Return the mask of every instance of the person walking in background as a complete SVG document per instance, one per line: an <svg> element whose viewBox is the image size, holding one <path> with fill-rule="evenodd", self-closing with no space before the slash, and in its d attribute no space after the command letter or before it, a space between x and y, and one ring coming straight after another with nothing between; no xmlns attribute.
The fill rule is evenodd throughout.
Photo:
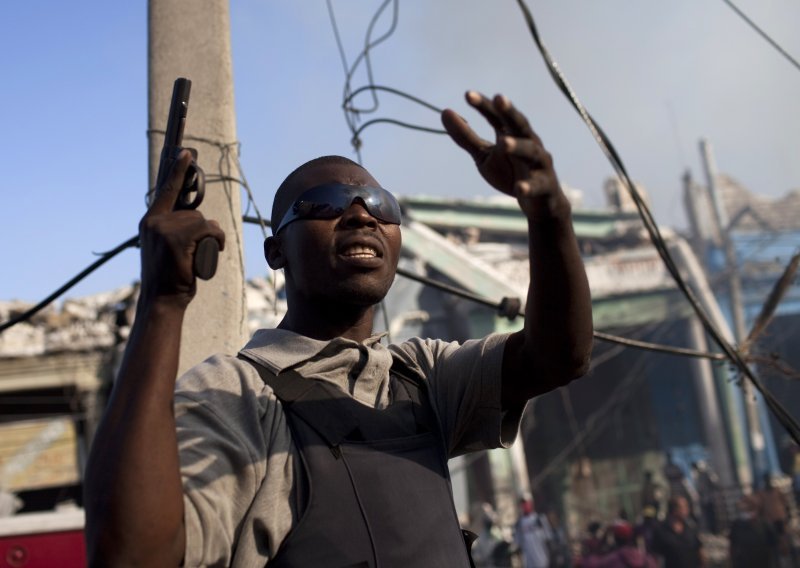
<svg viewBox="0 0 800 568"><path fill-rule="evenodd" d="M753 496L743 496L737 504L737 518L733 521L729 533L731 568L773 568L777 567L777 536L772 526L759 516L759 500Z"/></svg>
<svg viewBox="0 0 800 568"><path fill-rule="evenodd" d="M698 503L697 494L694 488L688 480L684 471L679 464L675 462L671 452L666 452L666 462L663 469L663 474L667 481L669 489L669 500L679 496L685 498L689 509L689 515L696 523L699 508Z"/></svg>
<svg viewBox="0 0 800 568"><path fill-rule="evenodd" d="M780 556L785 557L789 556L791 549L790 536L787 532L790 508L787 496L776 486L770 473L764 473L762 487L756 495L758 500L760 517L771 526L775 534L777 549Z"/></svg>
<svg viewBox="0 0 800 568"><path fill-rule="evenodd" d="M643 508L641 515L641 519L635 529L636 538L640 548L650 553L653 553L655 534L658 528L659 522L656 509L652 506L648 506Z"/></svg>
<svg viewBox="0 0 800 568"><path fill-rule="evenodd" d="M701 543L697 529L690 516L689 504L686 498L682 496L669 498L667 516L658 526L654 535L654 551L662 557L664 562L664 568L699 568L705 566L705 561Z"/></svg>
<svg viewBox="0 0 800 568"><path fill-rule="evenodd" d="M663 486L655 480L651 470L645 470L642 488L640 493L641 509L643 510L649 507L654 508L656 516L661 509L661 503L664 497L664 493Z"/></svg>
<svg viewBox="0 0 800 568"><path fill-rule="evenodd" d="M572 565L571 560L570 542L567 531L558 514L555 510L550 510L547 514L553 537L550 542L549 550L550 556L550 568L568 568Z"/></svg>
<svg viewBox="0 0 800 568"><path fill-rule="evenodd" d="M581 555L584 557L594 554L599 554L605 551L605 545L601 522L595 521L591 521L587 526L587 536L581 543Z"/></svg>
<svg viewBox="0 0 800 568"><path fill-rule="evenodd" d="M718 534L718 526L716 510L716 496L718 491L719 481L716 474L703 460L692 463L692 472L700 506L699 517L702 529L714 534Z"/></svg>
<svg viewBox="0 0 800 568"><path fill-rule="evenodd" d="M514 539L520 552L522 561L522 568L550 568L550 555L549 551L550 543L553 539L553 533L546 515L536 512L533 497L528 497L520 500L520 515L514 527Z"/></svg>
<svg viewBox="0 0 800 568"><path fill-rule="evenodd" d="M472 547L472 558L476 568L498 568L511 566L509 550L509 544L501 538L497 522L497 514L490 503L482 503L478 512L480 528L479 527L477 538Z"/></svg>

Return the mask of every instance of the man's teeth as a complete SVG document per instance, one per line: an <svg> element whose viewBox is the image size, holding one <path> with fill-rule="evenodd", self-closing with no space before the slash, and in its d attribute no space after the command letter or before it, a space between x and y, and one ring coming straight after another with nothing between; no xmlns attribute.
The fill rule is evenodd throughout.
<svg viewBox="0 0 800 568"><path fill-rule="evenodd" d="M344 251L344 256L356 258L373 258L377 256L376 250L370 247L362 246L353 246Z"/></svg>

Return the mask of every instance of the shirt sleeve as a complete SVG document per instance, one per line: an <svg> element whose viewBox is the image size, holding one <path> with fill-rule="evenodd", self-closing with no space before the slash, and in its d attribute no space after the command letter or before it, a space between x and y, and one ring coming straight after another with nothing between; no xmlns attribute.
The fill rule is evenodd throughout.
<svg viewBox="0 0 800 568"><path fill-rule="evenodd" d="M261 385L251 384L251 375L239 360L215 356L189 371L177 383L174 403L184 496L184 516L186 531L186 553L184 561L185 566L229 566L242 528L242 523L264 477L266 454L264 434L260 427L268 400L261 391Z"/></svg>
<svg viewBox="0 0 800 568"><path fill-rule="evenodd" d="M393 353L407 365L426 378L433 405L442 426L450 457L478 450L510 446L516 437L524 405L512 411L503 412L501 405L502 360L507 334L493 334L481 339L462 343L416 338L392 347Z"/></svg>

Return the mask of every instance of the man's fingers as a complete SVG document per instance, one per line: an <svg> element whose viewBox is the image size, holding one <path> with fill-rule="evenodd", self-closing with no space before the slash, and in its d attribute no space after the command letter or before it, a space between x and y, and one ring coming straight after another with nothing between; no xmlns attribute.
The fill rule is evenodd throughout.
<svg viewBox="0 0 800 568"><path fill-rule="evenodd" d="M502 132L507 130L506 125L503 118L492 100L475 91L468 91L465 96L468 103L482 115L496 131Z"/></svg>
<svg viewBox="0 0 800 568"><path fill-rule="evenodd" d="M156 188L156 196L147 214L160 214L167 213L173 210L181 191L186 173L192 159L190 152L184 149L172 163L170 170L163 185Z"/></svg>
<svg viewBox="0 0 800 568"><path fill-rule="evenodd" d="M208 220L207 224L209 228L209 235L216 239L219 244L219 249L220 251L224 250L225 240L225 234L216 220Z"/></svg>
<svg viewBox="0 0 800 568"><path fill-rule="evenodd" d="M450 136L456 144L465 150L475 159L483 149L492 144L477 135L461 116L451 109L447 109L442 112L441 118L443 125Z"/></svg>
<svg viewBox="0 0 800 568"><path fill-rule="evenodd" d="M209 236L214 238L219 244L220 251L224 249L225 241L225 234L216 220L207 220L198 210L188 210L184 211L177 211L170 216L171 229L178 238L178 242L182 242L187 246L194 250L199 242Z"/></svg>
<svg viewBox="0 0 800 568"><path fill-rule="evenodd" d="M502 136L499 140L499 145L502 150L523 160L532 167L547 167L551 165L552 159L549 153L542 145L538 138L531 138L523 137L517 138L510 136Z"/></svg>
<svg viewBox="0 0 800 568"><path fill-rule="evenodd" d="M531 127L525 115L517 109L505 95L497 94L491 100L475 91L467 91L466 98L469 104L479 111L495 130L498 135L510 135L518 137L529 137L539 142L538 137Z"/></svg>
<svg viewBox="0 0 800 568"><path fill-rule="evenodd" d="M508 98L500 94L496 94L493 100L494 105L502 119L504 126L506 132L518 136L523 136L532 138L538 141L538 137L532 128L526 116L515 107Z"/></svg>

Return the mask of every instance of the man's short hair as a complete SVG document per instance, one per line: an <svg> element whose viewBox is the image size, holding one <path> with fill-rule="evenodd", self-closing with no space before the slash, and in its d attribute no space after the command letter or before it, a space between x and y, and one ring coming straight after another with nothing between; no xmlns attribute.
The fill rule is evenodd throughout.
<svg viewBox="0 0 800 568"><path fill-rule="evenodd" d="M286 212L300 195L308 188L301 186L297 183L298 178L307 170L314 167L337 164L342 165L349 165L364 169L360 164L346 157L335 155L328 155L315 158L301 165L291 172L281 184L277 190L274 198L271 216L271 226L274 233Z"/></svg>

